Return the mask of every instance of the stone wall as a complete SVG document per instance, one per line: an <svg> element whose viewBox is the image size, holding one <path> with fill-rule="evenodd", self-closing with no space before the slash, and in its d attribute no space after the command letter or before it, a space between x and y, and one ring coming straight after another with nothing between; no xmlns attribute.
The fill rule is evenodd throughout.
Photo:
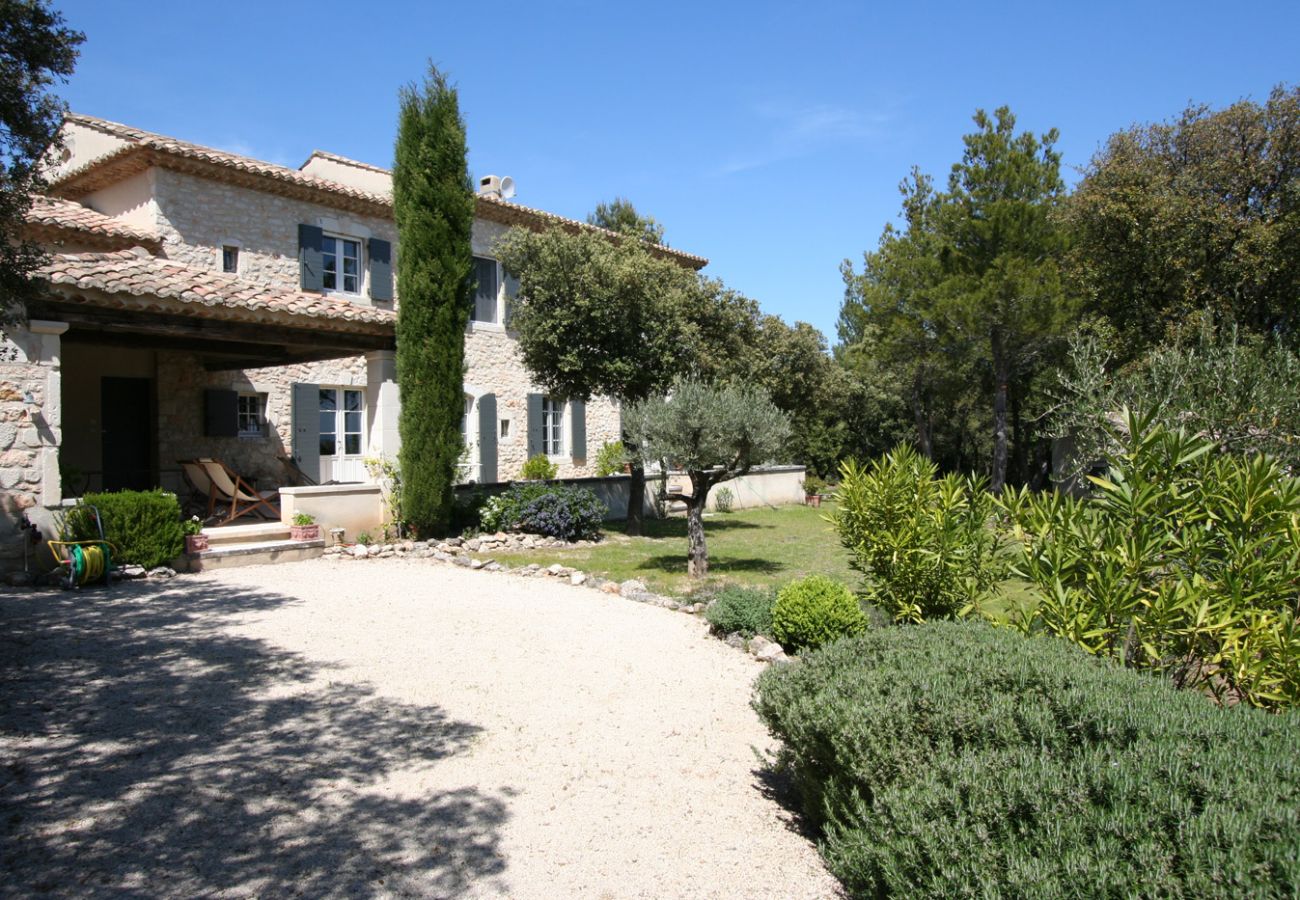
<svg viewBox="0 0 1300 900"><path fill-rule="evenodd" d="M25 535L21 527L25 516L42 528L45 537L51 536L51 515L46 508L61 503L57 450L62 426L58 356L59 327L51 323L32 322L32 330L14 328L12 336L0 341L0 569L8 571L23 568Z"/></svg>
<svg viewBox="0 0 1300 900"><path fill-rule="evenodd" d="M500 326L472 323L466 338L466 393L476 399L486 393L496 394L498 419L508 421L508 437L498 437L498 481L517 479L527 458L527 394L538 392L520 358L516 341ZM593 475L596 455L602 445L619 439L621 419L618 404L606 398L594 398L586 404L586 457L576 459L569 455L554 458L560 478L575 478ZM571 422L566 420L566 438L571 435ZM471 421L471 432L477 431Z"/></svg>
<svg viewBox="0 0 1300 900"><path fill-rule="evenodd" d="M298 200L180 172L157 168L150 170L157 220L149 224L163 237L163 256L194 266L221 272L221 248L225 245L239 246L239 275L252 281L294 289L300 285L298 254L298 224L310 224L363 241L373 236L396 244L396 228L392 219L362 216L314 203ZM84 202L97 209L111 201L111 188L89 195ZM368 280L354 301L370 304ZM362 271L367 274L368 264L363 258Z"/></svg>

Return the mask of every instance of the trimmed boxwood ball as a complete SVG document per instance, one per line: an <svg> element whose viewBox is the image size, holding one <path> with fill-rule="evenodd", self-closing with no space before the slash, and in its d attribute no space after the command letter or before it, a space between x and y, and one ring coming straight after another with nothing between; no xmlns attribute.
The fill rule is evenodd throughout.
<svg viewBox="0 0 1300 900"><path fill-rule="evenodd" d="M772 613L772 636L790 652L816 648L842 637L858 634L867 629L867 620L858 601L848 587L825 576L813 575L785 586L779 591Z"/></svg>
<svg viewBox="0 0 1300 900"><path fill-rule="evenodd" d="M1241 707L1222 709L1203 696L1093 657L1058 637L1028 637L978 621L885 627L807 654L798 665L770 668L758 681L755 708L772 733L784 743L783 762L791 767L809 816L824 830L821 848L830 869L855 897L1293 897L1300 889L1300 718Z"/></svg>

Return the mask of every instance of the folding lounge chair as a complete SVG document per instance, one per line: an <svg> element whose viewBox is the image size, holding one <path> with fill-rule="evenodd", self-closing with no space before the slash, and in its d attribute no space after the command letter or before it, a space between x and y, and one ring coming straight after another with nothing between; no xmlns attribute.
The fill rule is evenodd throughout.
<svg viewBox="0 0 1300 900"><path fill-rule="evenodd" d="M279 495L277 490L258 492L236 473L219 460L201 459L197 461L210 480L212 487L210 498L210 514L215 512L221 516L220 524L227 524L245 515L257 514L279 519L281 510L271 501Z"/></svg>
<svg viewBox="0 0 1300 900"><path fill-rule="evenodd" d="M198 460L178 460L184 480L191 490L191 494L184 504L185 512L189 512L197 507L197 511L201 512L206 508L206 517L211 519L215 502L214 497L214 487L210 478Z"/></svg>

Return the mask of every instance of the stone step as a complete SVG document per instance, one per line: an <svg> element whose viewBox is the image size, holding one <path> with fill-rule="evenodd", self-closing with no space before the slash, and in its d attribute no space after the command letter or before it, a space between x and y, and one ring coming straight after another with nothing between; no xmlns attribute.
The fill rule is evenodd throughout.
<svg viewBox="0 0 1300 900"><path fill-rule="evenodd" d="M213 548L235 544L261 543L273 541L288 540L290 536L290 527L280 522L271 521L248 524L208 527L201 532L209 538L209 546Z"/></svg>
<svg viewBox="0 0 1300 900"><path fill-rule="evenodd" d="M284 539L210 545L210 549L189 556L189 567L191 572L201 572L233 567L297 561L318 558L324 555L325 540L299 541Z"/></svg>

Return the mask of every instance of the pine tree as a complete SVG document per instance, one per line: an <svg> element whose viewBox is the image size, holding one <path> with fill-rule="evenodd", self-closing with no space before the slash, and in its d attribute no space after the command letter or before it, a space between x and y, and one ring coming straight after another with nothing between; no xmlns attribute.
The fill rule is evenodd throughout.
<svg viewBox="0 0 1300 900"><path fill-rule="evenodd" d="M403 513L418 536L445 533L450 521L455 469L462 447L464 341L473 289L471 239L475 200L467 168L465 128L458 107L457 92L433 65L423 85L410 85L402 90L393 177L394 212L398 231L397 288L399 301L397 327L397 370L401 407L399 422Z"/></svg>

